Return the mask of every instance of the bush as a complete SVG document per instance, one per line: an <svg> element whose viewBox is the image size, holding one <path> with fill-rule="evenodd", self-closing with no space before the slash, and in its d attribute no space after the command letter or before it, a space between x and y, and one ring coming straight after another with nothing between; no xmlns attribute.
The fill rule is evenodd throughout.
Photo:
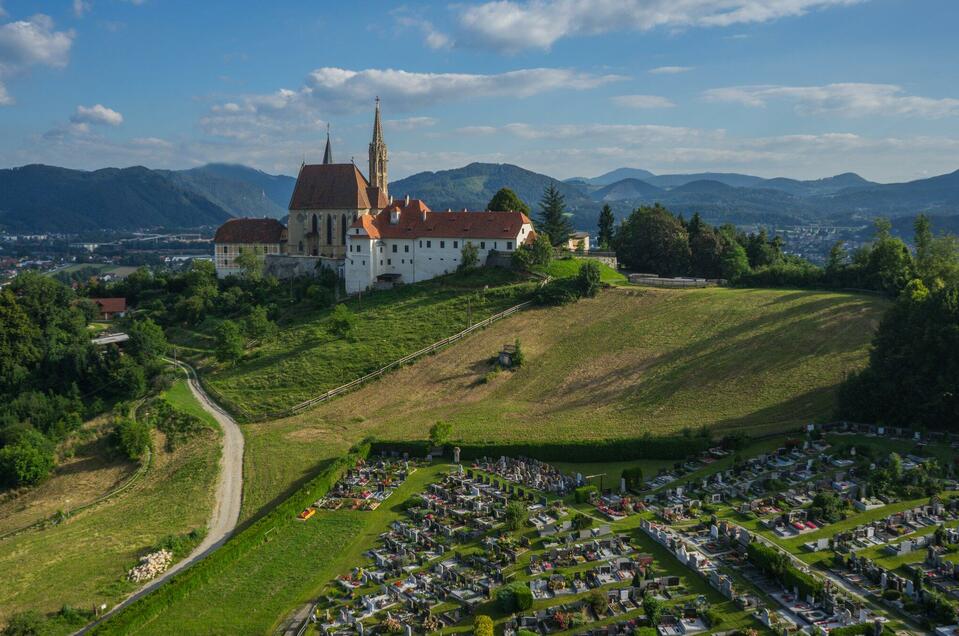
<svg viewBox="0 0 959 636"><path fill-rule="evenodd" d="M520 502L515 501L509 503L506 508L505 515L505 525L508 530L513 531L520 529L526 521L528 517L528 512L526 507Z"/></svg>
<svg viewBox="0 0 959 636"><path fill-rule="evenodd" d="M571 303L577 301L579 296L575 280L565 279L559 279L542 286L534 293L534 301L537 305L548 306L559 306Z"/></svg>
<svg viewBox="0 0 959 636"><path fill-rule="evenodd" d="M45 619L40 613L34 610L17 613L10 617L9 621L3 631L1 636L37 636L45 631L44 627Z"/></svg>
<svg viewBox="0 0 959 636"><path fill-rule="evenodd" d="M517 582L502 587L497 591L496 598L497 603L502 612L509 614L519 611L524 611L528 609L532 606L533 600L532 592L526 584Z"/></svg>
<svg viewBox="0 0 959 636"><path fill-rule="evenodd" d="M577 278L577 285L582 296L590 298L595 297L598 292L600 285L600 277L601 279L599 264L591 260L586 260L581 264Z"/></svg>
<svg viewBox="0 0 959 636"><path fill-rule="evenodd" d="M474 627L473 632L474 636L494 636L494 628L492 619L486 615L477 615L474 620Z"/></svg>
<svg viewBox="0 0 959 636"><path fill-rule="evenodd" d="M150 446L150 435L148 425L135 419L129 418L122 418L116 424L114 434L117 447L131 460L139 460Z"/></svg>
<svg viewBox="0 0 959 636"><path fill-rule="evenodd" d="M44 436L34 429L28 428L20 433L16 442L0 449L0 481L11 486L34 485L45 479L55 466L54 446Z"/></svg>
<svg viewBox="0 0 959 636"><path fill-rule="evenodd" d="M449 439L452 432L452 425L450 422L438 421L431 427L429 435L430 441L433 444L438 446L444 444Z"/></svg>
<svg viewBox="0 0 959 636"><path fill-rule="evenodd" d="M592 518L584 514L578 513L573 518L571 524L573 529L577 530L581 530L586 529L592 526L593 522Z"/></svg>
<svg viewBox="0 0 959 636"><path fill-rule="evenodd" d="M339 304L334 308L329 319L328 329L331 334L340 337L347 337L351 335L356 325L358 318L343 304Z"/></svg>
<svg viewBox="0 0 959 636"><path fill-rule="evenodd" d="M590 500L592 496L598 494L598 488L592 484L574 489L574 500L578 503L586 503Z"/></svg>
<svg viewBox="0 0 959 636"><path fill-rule="evenodd" d="M896 601L901 598L901 594L898 590L889 588L883 591L882 597L886 600L891 601Z"/></svg>

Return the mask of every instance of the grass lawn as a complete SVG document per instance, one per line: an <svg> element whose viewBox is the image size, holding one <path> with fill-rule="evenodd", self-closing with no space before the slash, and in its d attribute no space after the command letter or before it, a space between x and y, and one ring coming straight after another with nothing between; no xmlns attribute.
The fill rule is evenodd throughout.
<svg viewBox="0 0 959 636"><path fill-rule="evenodd" d="M555 278L567 278L577 276L582 263L587 260L572 257L563 259L553 259L548 266L536 268L539 271ZM600 278L602 282L611 284L628 282L626 276L616 270L601 262L597 261L600 269Z"/></svg>
<svg viewBox="0 0 959 636"><path fill-rule="evenodd" d="M835 388L847 372L865 364L869 340L887 302L872 297L850 294L784 290L703 289L691 290L635 290L623 288L602 292L598 297L563 307L527 310L341 398L294 417L245 426L248 468L256 472L246 510L269 501L287 490L321 461L370 433L384 439L424 439L433 424L441 419L453 423L453 440L512 442L634 437L645 433L668 434L705 425L718 431L737 429L758 433L787 429L832 416ZM520 371L498 374L491 382L483 383L492 356L519 336L528 362Z"/></svg>
<svg viewBox="0 0 959 636"><path fill-rule="evenodd" d="M346 303L356 316L357 326L349 337L334 336L329 329L330 310L302 311L283 321L277 337L250 350L247 357L232 367L214 366L204 369L204 379L208 385L237 416L246 421L261 419L353 380L467 327L470 313L474 323L528 299L536 283L518 282L515 275L504 270L481 270L465 276L453 275L352 299ZM202 346L212 344L201 334L179 331L170 334L187 351L209 364Z"/></svg>
<svg viewBox="0 0 959 636"><path fill-rule="evenodd" d="M372 512L346 511L323 511L305 523L292 519L278 524L265 540L249 553L194 589L151 621L138 624L124 633L147 634L194 633L213 634L267 634L295 607L310 600L337 575L348 572L354 564L361 562L363 554L391 522L401 516L400 504L411 494L422 490L446 467L435 465L415 471L383 506Z"/></svg>
<svg viewBox="0 0 959 636"><path fill-rule="evenodd" d="M13 613L28 609L52 613L65 604L85 609L101 603L114 604L138 587L125 579L126 573L149 548L168 535L186 533L197 528L205 528L209 517L217 472L219 453L218 434L214 428L182 444L172 453L165 452L161 434L154 432L153 463L148 472L130 489L96 506L78 513L55 526L29 531L0 541L0 567L5 584L0 587L0 625ZM68 492L72 483L76 485L78 499L83 497L89 484L97 480L95 473L110 469L118 460L83 458L80 463L66 463L71 471L39 487L37 492L53 499L56 493ZM164 396L176 406L190 412L201 410L183 381L178 381ZM50 623L52 633L73 631L68 626ZM98 489L96 497L111 489L109 485ZM56 484L55 492L45 490L52 481ZM72 504L61 506L67 510L76 506Z"/></svg>

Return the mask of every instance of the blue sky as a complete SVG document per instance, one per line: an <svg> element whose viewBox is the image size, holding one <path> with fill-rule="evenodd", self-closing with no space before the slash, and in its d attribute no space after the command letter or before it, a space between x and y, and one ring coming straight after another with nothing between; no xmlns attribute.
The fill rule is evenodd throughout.
<svg viewBox="0 0 959 636"><path fill-rule="evenodd" d="M355 158L365 170L374 96L381 95L392 178L480 161L513 163L558 177L591 176L625 165L661 173L712 170L813 179L851 170L878 181L899 181L959 170L959 2L948 0L509 0L482 2L271 1L101 0L0 0L0 167L39 162L87 169L138 164L156 168L187 168L213 161L244 163L274 173L294 174L301 160L320 161L327 122L332 126L334 155L339 162Z"/></svg>

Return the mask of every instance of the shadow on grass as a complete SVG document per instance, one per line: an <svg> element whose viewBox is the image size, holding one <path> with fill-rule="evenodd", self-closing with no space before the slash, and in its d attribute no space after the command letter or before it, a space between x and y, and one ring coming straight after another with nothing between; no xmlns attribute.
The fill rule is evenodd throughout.
<svg viewBox="0 0 959 636"><path fill-rule="evenodd" d="M859 311L876 306L870 299L844 299L840 297L813 299L750 321L743 321L710 336L654 357L617 369L613 373L569 386L569 391L583 393L583 397L572 401L563 400L547 412L624 400L635 407L651 401L656 402L690 386L690 380L704 375L708 381L719 378L717 372L739 372L748 368L769 371L797 366L804 358L852 352L865 344L856 338L842 337L836 334L836 325ZM809 335L808 340L816 345L803 351L782 350L763 357L749 354L778 348L796 348L798 331ZM666 369L661 375L642 379L630 386L623 386L623 379L643 374L647 369ZM798 297L809 297L803 292Z"/></svg>
<svg viewBox="0 0 959 636"><path fill-rule="evenodd" d="M239 523L233 533L235 535L241 532L263 517L282 502L289 498L297 491L308 482L329 468L338 458L334 457L322 461L307 470L296 480L292 482L281 492L272 499L261 505L257 510L253 512L249 518Z"/></svg>

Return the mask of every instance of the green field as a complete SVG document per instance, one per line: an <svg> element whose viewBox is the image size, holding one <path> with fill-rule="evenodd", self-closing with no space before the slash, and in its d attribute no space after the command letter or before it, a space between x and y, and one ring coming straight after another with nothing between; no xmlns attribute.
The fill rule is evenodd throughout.
<svg viewBox="0 0 959 636"><path fill-rule="evenodd" d="M467 327L470 314L476 322L526 300L534 286L533 282L517 282L514 275L504 270L483 270L467 275L453 275L352 299L347 304L357 317L357 327L349 337L334 336L329 329L330 310L304 312L283 322L276 338L251 350L246 358L232 367L214 367L205 370L204 379L219 400L241 419L249 421L263 418L353 380ZM178 333L177 338L183 344L196 348L205 343L198 334Z"/></svg>
<svg viewBox="0 0 959 636"><path fill-rule="evenodd" d="M568 278L577 276L584 259L573 258L553 259L549 265L543 268L537 268L537 271L547 274L555 278ZM626 276L606 265L597 261L600 271L600 278L602 282L611 284L618 283L625 283L627 280Z"/></svg>
<svg viewBox="0 0 959 636"><path fill-rule="evenodd" d="M186 533L197 528L205 528L210 512L218 465L219 445L213 429L180 446L172 453L165 452L160 433L155 433L153 463L144 477L128 490L102 503L68 518L58 525L39 530L32 530L0 541L0 569L5 584L0 587L0 625L15 612L32 609L45 613L58 611L64 604L86 609L101 603L113 605L135 589L135 585L126 581L126 573L149 548L168 535ZM180 381L166 394L172 403L192 411L201 408L192 399L184 382ZM91 478L84 465L77 468L71 479ZM51 634L72 631L67 625L50 624Z"/></svg>
<svg viewBox="0 0 959 636"><path fill-rule="evenodd" d="M865 364L869 342L886 302L873 297L827 292L734 289L664 290L618 288L565 307L527 310L478 333L456 345L391 374L348 395L294 417L246 426L248 467L257 472L244 509L254 509L284 492L322 459L330 457L368 434L385 439L425 439L433 423L442 420L453 423L453 440L506 442L631 438L645 433L668 434L704 425L720 433L736 429L758 434L792 428L812 420L829 420L833 410L835 389L846 373ZM491 356L519 337L528 363L518 371L501 373L484 384Z"/></svg>

